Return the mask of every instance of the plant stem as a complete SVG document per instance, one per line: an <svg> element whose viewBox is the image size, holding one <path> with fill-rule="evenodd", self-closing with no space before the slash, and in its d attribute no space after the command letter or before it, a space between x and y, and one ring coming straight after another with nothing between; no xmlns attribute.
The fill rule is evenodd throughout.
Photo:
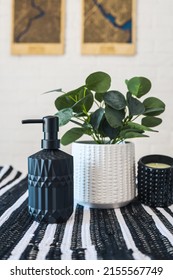
<svg viewBox="0 0 173 280"><path fill-rule="evenodd" d="M71 119L70 121L78 125L82 126L82 123L80 123Z"/></svg>
<svg viewBox="0 0 173 280"><path fill-rule="evenodd" d="M70 95L69 98L70 99L76 103L77 101L78 100L72 97Z"/></svg>
<svg viewBox="0 0 173 280"><path fill-rule="evenodd" d="M99 105L96 100L94 100L95 103L100 109L101 105L102 104Z"/></svg>
<svg viewBox="0 0 173 280"><path fill-rule="evenodd" d="M86 96L86 92L87 88L85 86L84 88L84 98Z"/></svg>
<svg viewBox="0 0 173 280"><path fill-rule="evenodd" d="M137 115L134 119L130 120L133 121L139 117L141 115Z"/></svg>

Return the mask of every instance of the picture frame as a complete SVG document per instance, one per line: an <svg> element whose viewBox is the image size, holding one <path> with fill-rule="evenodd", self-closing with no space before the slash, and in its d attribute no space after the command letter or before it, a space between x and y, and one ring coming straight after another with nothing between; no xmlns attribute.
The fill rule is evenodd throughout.
<svg viewBox="0 0 173 280"><path fill-rule="evenodd" d="M11 53L15 55L38 54L45 55L50 54L64 54L64 31L65 9L65 0L53 0L39 1L35 2L35 0L12 0L12 32Z"/></svg>
<svg viewBox="0 0 173 280"><path fill-rule="evenodd" d="M82 0L82 32L81 53L84 54L101 55L99 54L108 55L134 55L136 50L136 0Z"/></svg>

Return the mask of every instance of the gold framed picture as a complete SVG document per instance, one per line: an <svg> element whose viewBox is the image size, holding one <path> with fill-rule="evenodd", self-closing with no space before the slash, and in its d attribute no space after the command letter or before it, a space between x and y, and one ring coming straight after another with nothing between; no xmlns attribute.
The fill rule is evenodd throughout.
<svg viewBox="0 0 173 280"><path fill-rule="evenodd" d="M11 48L12 54L64 54L64 29L65 7L65 0L12 0L13 3L12 8L13 12L12 37L12 44Z"/></svg>
<svg viewBox="0 0 173 280"><path fill-rule="evenodd" d="M82 54L115 54L132 55L135 53L136 27L136 0L82 0L82 41L81 50Z"/></svg>

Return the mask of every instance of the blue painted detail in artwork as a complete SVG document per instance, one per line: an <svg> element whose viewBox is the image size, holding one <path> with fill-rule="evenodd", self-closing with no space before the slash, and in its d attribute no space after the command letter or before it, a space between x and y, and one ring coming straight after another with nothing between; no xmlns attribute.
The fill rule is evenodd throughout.
<svg viewBox="0 0 173 280"><path fill-rule="evenodd" d="M22 31L22 32L17 35L15 39L16 42L20 42L22 37L29 31L32 25L33 21L38 19L44 16L45 16L45 11L43 11L41 7L37 5L36 6L35 0L30 0L32 8L38 11L38 14L28 19L28 22L26 26Z"/></svg>
<svg viewBox="0 0 173 280"><path fill-rule="evenodd" d="M130 34L130 37L128 43L130 43L132 41L131 36L132 25L132 21L131 19L126 22L122 25L117 24L116 21L116 17L111 14L112 13L107 13L104 8L103 5L103 4L98 3L98 1L97 0L93 0L94 3L98 8L101 13L105 18L106 19L115 27L123 30L129 30Z"/></svg>

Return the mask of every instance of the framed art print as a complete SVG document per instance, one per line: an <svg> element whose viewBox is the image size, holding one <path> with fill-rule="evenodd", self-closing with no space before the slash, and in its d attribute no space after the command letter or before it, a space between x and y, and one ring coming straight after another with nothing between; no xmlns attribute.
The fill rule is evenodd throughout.
<svg viewBox="0 0 173 280"><path fill-rule="evenodd" d="M13 7L12 5L13 13L12 36L12 54L63 54L64 50L64 24L65 10L64 6L65 4L65 0L13 0Z"/></svg>
<svg viewBox="0 0 173 280"><path fill-rule="evenodd" d="M135 44L136 22L136 0L82 0L82 44L81 48L82 54L116 54L131 55L135 53Z"/></svg>

